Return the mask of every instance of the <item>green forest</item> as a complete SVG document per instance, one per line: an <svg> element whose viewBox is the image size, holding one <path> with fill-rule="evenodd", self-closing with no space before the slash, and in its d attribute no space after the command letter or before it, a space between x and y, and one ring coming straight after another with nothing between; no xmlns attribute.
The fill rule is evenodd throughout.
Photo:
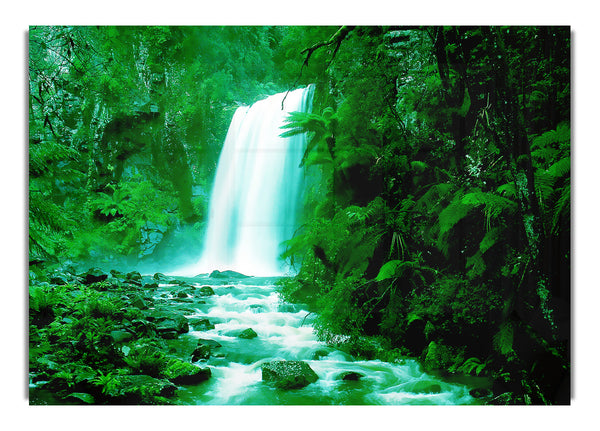
<svg viewBox="0 0 600 431"><path fill-rule="evenodd" d="M301 219L282 256L296 273L276 281L279 296L288 303L306 306L319 341L357 360L402 364L410 357L427 373L444 381L468 383L475 404L508 405L571 404L571 28L547 26L180 26L30 26L28 36L29 192L29 350L30 404L171 404L176 386L204 384L219 375L179 355L184 348L194 350L192 358L214 355L213 346L181 347L172 343L188 339L188 328L220 324L149 313L158 309L158 291L167 283L174 299L186 300L202 291L202 301L209 301L211 287L164 275L174 267L196 260L205 238L212 186L224 140L235 111L274 94L315 85L311 112L292 112L280 136L307 136L301 166L309 180L303 194ZM416 392L437 395L439 383Z"/></svg>

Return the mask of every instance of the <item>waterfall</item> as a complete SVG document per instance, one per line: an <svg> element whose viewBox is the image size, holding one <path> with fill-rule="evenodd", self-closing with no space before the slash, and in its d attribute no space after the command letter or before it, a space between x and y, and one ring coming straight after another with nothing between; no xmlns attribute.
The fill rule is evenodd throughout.
<svg viewBox="0 0 600 431"><path fill-rule="evenodd" d="M217 172L210 199L208 227L203 251L198 262L180 273L192 275L218 270L231 270L257 276L283 275L287 271L279 256L284 251L280 243L291 238L296 228L296 217L299 207L303 174L299 165L306 147L306 134L285 138L279 136L283 131L280 127L284 124L289 113L295 111L310 112L314 85L304 88L271 96L248 107L239 107L233 116L218 163Z"/></svg>

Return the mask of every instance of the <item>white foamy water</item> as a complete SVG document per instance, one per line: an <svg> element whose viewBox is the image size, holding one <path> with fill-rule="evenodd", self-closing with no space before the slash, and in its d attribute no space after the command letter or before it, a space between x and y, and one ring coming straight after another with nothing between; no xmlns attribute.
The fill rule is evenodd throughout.
<svg viewBox="0 0 600 431"><path fill-rule="evenodd" d="M213 339L223 346L215 350L216 355L198 362L198 366L208 366L212 371L212 378L203 384L182 387L178 392L179 401L185 404L269 405L286 404L352 404L398 405L411 404L472 404L476 401L469 395L469 386L445 382L424 372L416 361L408 358L401 363L388 363L377 360L356 360L346 353L333 349L317 339L311 325L311 315L299 305L287 305L281 301L272 283L267 280L263 286L252 281L246 285L242 282L233 286L213 285L215 295L204 298L206 304L193 305L194 313L188 314L187 318L205 318L214 323L215 328L208 330L192 330L185 335L194 346L196 339ZM262 381L261 364L273 360L302 360L308 363L318 376L318 380L304 388L286 391L277 389ZM239 339L237 333L251 327L258 335L252 339ZM363 376L357 381L340 380L343 372L356 372Z"/></svg>
<svg viewBox="0 0 600 431"><path fill-rule="evenodd" d="M313 85L287 93L276 94L247 107L239 107L234 115L220 156L215 180L211 194L208 225L203 252L197 263L177 271L178 274L192 276L218 269L264 276L282 275L288 270L280 257L283 250L281 243L291 238L296 227L298 206L301 199L303 172L299 166L306 147L306 134L283 138L279 136L290 112L308 112L311 108Z"/></svg>

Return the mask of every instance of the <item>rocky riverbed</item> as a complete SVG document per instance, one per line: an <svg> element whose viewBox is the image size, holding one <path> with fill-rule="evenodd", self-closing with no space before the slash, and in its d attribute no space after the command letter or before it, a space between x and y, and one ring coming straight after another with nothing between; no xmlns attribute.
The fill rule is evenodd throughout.
<svg viewBox="0 0 600 431"><path fill-rule="evenodd" d="M424 373L416 362L410 359L389 363L376 360L361 361L316 339L311 326L311 315L300 305L283 303L276 292L275 279L250 277L231 272L215 272L190 278L168 276L158 273L146 277L138 273L104 272L96 268L79 274L67 267L41 277L34 274L30 277L30 404L412 404L473 404L485 399L486 392L478 388L479 399L472 396L474 388L463 384L446 382Z"/></svg>

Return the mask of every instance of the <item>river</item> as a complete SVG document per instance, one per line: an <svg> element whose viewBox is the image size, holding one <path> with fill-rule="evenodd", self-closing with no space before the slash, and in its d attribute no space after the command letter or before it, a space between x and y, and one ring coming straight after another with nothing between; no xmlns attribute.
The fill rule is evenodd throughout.
<svg viewBox="0 0 600 431"><path fill-rule="evenodd" d="M283 302L277 292L276 278L263 278L253 277L241 279L217 280L205 277L181 278L196 287L210 285L215 293L198 301L177 298L172 284L161 284L155 294L156 303L168 303L181 310L190 323L190 331L175 340L169 340L171 352L180 356L189 355L200 339L213 340L223 346L214 350L210 358L195 362L199 366L209 366L213 376L202 384L179 387L175 403L190 405L442 405L478 404L477 400L469 395L470 388L465 384L448 382L424 372L416 360L408 359L393 364L376 360L357 360L348 354L332 348L317 339L312 326L314 318L303 306ZM278 389L262 381L261 363L274 360L303 360L318 374L318 380L301 389L286 390ZM258 335L251 339L238 338L237 333L251 327ZM363 377L357 380L341 380L343 372L354 372ZM215 327L195 327L194 323L206 319Z"/></svg>

